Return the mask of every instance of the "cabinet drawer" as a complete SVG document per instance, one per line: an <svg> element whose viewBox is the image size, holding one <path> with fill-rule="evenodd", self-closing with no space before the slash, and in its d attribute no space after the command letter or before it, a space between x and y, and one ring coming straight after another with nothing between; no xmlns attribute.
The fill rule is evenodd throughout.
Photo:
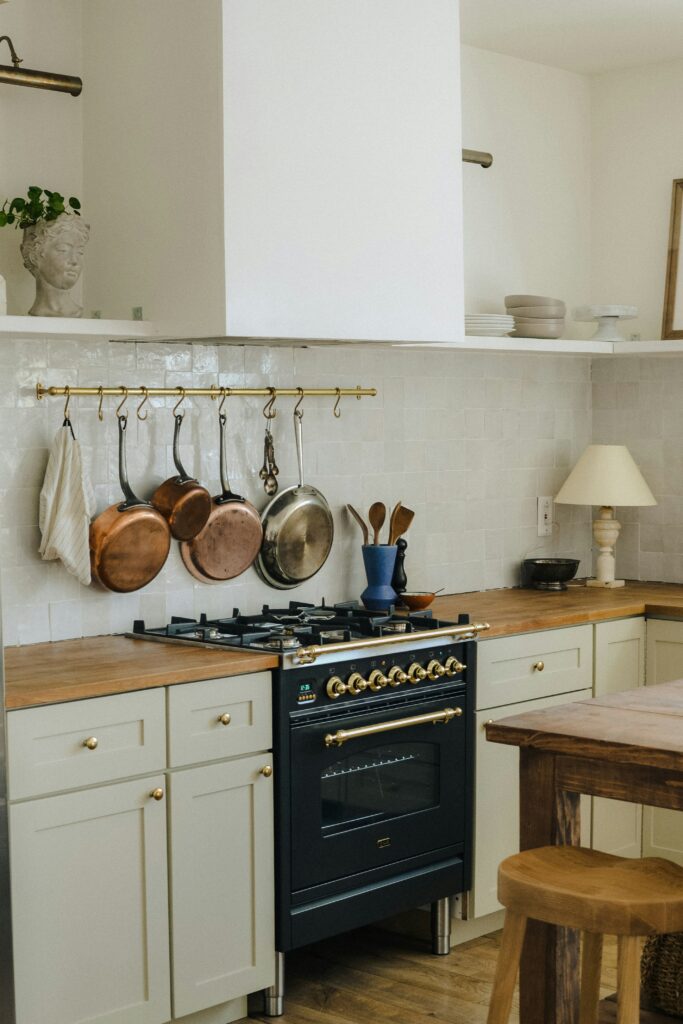
<svg viewBox="0 0 683 1024"><path fill-rule="evenodd" d="M14 800L74 788L79 788L141 774L163 770L166 766L165 713L165 693L162 688L8 712L8 758L10 799Z"/></svg>
<svg viewBox="0 0 683 1024"><path fill-rule="evenodd" d="M531 634L480 641L478 645L478 691L477 708L484 709L592 687L593 628L590 624L576 627L543 631Z"/></svg>
<svg viewBox="0 0 683 1024"><path fill-rule="evenodd" d="M169 740L169 763L171 767L209 761L269 749L272 743L271 702L271 673L263 672L229 678L197 682L170 687L168 692Z"/></svg>

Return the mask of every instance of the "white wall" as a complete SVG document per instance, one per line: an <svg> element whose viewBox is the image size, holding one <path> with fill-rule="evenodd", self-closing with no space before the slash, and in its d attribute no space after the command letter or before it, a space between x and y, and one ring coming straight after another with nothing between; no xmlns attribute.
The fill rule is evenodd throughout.
<svg viewBox="0 0 683 1024"><path fill-rule="evenodd" d="M597 76L591 80L592 102L593 189L592 212L593 227L592 302L636 304L640 310L640 319L626 324L627 333L638 332L646 339L661 338L662 318L672 181L683 176L683 133L681 129L681 111L683 107L683 60Z"/></svg>
<svg viewBox="0 0 683 1024"><path fill-rule="evenodd" d="M58 93L8 85L0 85L0 204L6 198L24 195L29 185L36 185L83 198L81 125L82 121L82 99ZM81 75L81 0L17 0L0 10L0 35L9 34L26 68ZM0 273L7 279L8 313L25 314L30 307L35 293L34 280L23 267L19 250L22 233L6 226L0 230ZM0 63L11 64L7 44L3 43L0 52Z"/></svg>
<svg viewBox="0 0 683 1024"><path fill-rule="evenodd" d="M475 165L464 165L464 227L466 311L471 312L504 312L504 295L512 293L542 294L566 300L569 313L574 305L590 300L591 179L590 83L587 77L467 46L462 48L463 93L463 146L493 152L493 167L484 170ZM567 319L566 337L585 337L583 328Z"/></svg>

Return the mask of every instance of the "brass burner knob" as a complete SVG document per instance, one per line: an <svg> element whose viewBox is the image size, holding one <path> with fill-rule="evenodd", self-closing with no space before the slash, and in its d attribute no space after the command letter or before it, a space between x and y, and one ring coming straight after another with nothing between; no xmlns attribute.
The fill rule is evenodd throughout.
<svg viewBox="0 0 683 1024"><path fill-rule="evenodd" d="M349 693L353 696L358 696L368 688L369 684L358 672L354 672L349 678L346 685L347 691Z"/></svg>
<svg viewBox="0 0 683 1024"><path fill-rule="evenodd" d="M408 681L408 675L398 666L393 666L390 670L388 674L389 685L392 687L397 687Z"/></svg>
<svg viewBox="0 0 683 1024"><path fill-rule="evenodd" d="M427 673L423 667L416 662L414 662L409 667L408 672L409 680L412 684L416 684L425 679Z"/></svg>
<svg viewBox="0 0 683 1024"><path fill-rule="evenodd" d="M464 671L468 667L456 658L452 656L445 661L445 669L446 673L450 678Z"/></svg>
<svg viewBox="0 0 683 1024"><path fill-rule="evenodd" d="M328 681L326 687L326 691L329 698L333 700L341 696L347 692L348 688L341 678L337 676L333 676Z"/></svg>
<svg viewBox="0 0 683 1024"><path fill-rule="evenodd" d="M446 669L438 660L434 659L428 663L427 670L427 674L430 680L435 680L446 674Z"/></svg>
<svg viewBox="0 0 683 1024"><path fill-rule="evenodd" d="M370 689L376 692L384 688L388 685L389 679L378 669L372 671L369 677L368 682Z"/></svg>

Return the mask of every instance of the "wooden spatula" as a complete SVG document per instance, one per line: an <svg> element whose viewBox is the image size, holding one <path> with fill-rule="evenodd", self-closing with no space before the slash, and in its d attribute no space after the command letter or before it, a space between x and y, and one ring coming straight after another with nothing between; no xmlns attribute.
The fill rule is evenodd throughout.
<svg viewBox="0 0 683 1024"><path fill-rule="evenodd" d="M392 510L389 523L389 544L393 543L391 539L394 532L395 523L398 512L402 506L401 501L398 501Z"/></svg>
<svg viewBox="0 0 683 1024"><path fill-rule="evenodd" d="M347 504L347 508L356 520L361 529L363 536L363 542L366 547L369 543L369 531L365 522L356 510L351 504Z"/></svg>
<svg viewBox="0 0 683 1024"><path fill-rule="evenodd" d="M397 539L403 535L407 531L411 524L415 515L414 511L401 505L395 509L391 519L389 543L391 545L395 544Z"/></svg>
<svg viewBox="0 0 683 1024"><path fill-rule="evenodd" d="M369 521L373 531L373 545L379 545L379 535L386 518L386 505L382 502L374 502L369 509Z"/></svg>

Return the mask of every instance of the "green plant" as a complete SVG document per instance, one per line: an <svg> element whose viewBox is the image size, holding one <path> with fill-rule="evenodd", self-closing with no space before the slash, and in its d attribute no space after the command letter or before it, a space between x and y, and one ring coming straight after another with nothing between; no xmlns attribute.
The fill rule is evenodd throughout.
<svg viewBox="0 0 683 1024"><path fill-rule="evenodd" d="M81 203L76 197L69 198L67 211L64 198L60 193L51 191L35 186L29 186L26 198L17 197L12 200L6 199L0 208L0 227L13 224L17 227L22 229L36 224L39 220L54 221L62 214L66 212L80 216Z"/></svg>

